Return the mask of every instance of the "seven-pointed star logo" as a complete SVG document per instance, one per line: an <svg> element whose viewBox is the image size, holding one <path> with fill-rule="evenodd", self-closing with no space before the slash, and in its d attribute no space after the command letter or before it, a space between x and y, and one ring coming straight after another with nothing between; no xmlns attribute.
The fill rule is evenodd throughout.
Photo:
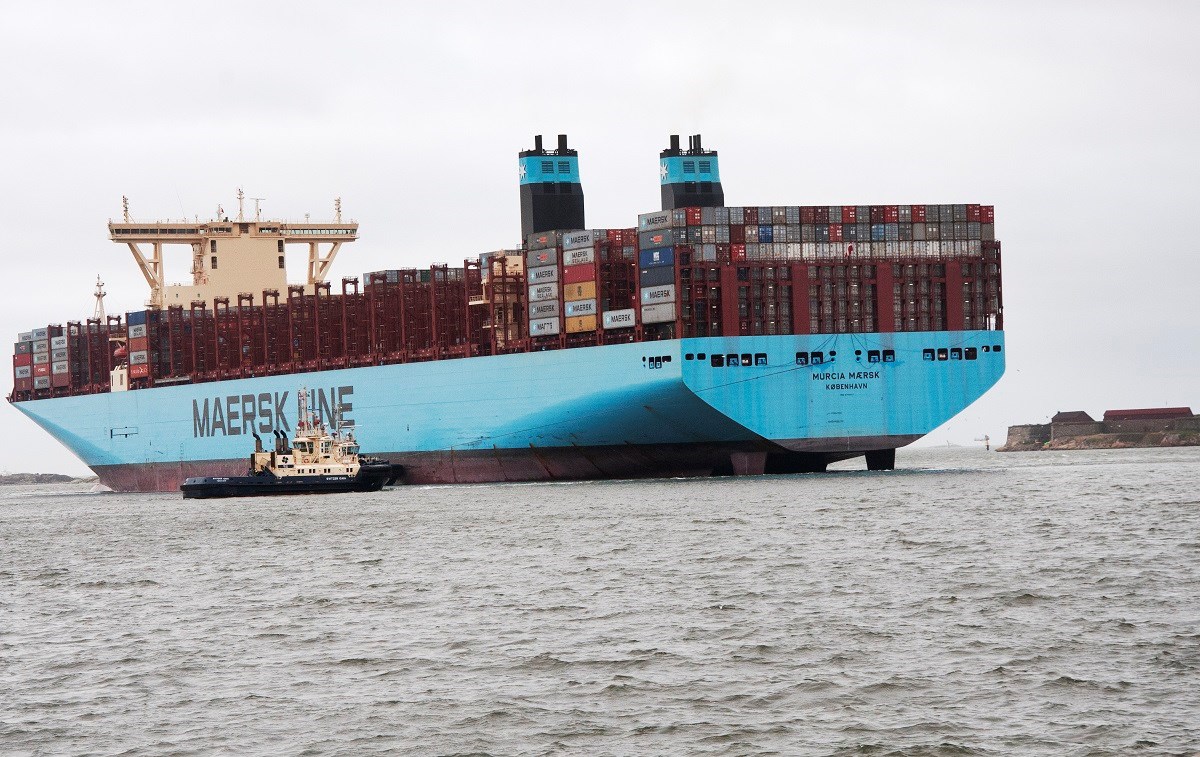
<svg viewBox="0 0 1200 757"><path fill-rule="evenodd" d="M664 161L660 165L660 180L664 180L667 178L668 170L667 165Z"/></svg>
<svg viewBox="0 0 1200 757"><path fill-rule="evenodd" d="M522 179L526 178L526 167L524 163L519 164L519 178Z"/></svg>

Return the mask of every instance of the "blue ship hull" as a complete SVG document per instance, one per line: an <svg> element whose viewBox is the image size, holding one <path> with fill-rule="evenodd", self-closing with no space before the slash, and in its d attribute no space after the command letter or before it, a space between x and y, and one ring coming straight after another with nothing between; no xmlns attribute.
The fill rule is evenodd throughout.
<svg viewBox="0 0 1200 757"><path fill-rule="evenodd" d="M997 382L1004 371L1003 332L965 331L693 338L270 376L20 402L14 405L66 446L114 490L175 491L187 477L240 475L253 444L251 434L292 429L297 388L313 390L318 411L330 421L340 404L344 421L352 422L364 451L404 467L405 483L431 483L728 474L822 470L829 462L906 445L955 416ZM736 355L738 365L714 366L713 354L726 364ZM823 361L811 365L814 351Z"/></svg>

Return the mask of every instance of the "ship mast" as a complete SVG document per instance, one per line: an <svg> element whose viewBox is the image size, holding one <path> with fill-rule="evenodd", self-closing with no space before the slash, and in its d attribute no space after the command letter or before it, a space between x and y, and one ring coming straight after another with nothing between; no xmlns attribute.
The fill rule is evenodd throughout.
<svg viewBox="0 0 1200 757"><path fill-rule="evenodd" d="M97 275L96 289L94 294L95 302L93 319L101 323L105 322L106 316L104 301L106 293L103 287L104 285L99 275Z"/></svg>

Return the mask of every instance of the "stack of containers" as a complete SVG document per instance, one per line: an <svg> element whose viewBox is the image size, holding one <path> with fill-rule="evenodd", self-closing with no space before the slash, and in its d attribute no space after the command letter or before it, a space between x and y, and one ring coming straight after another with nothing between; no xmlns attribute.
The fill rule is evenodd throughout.
<svg viewBox="0 0 1200 757"><path fill-rule="evenodd" d="M529 336L534 338L556 336L562 333L562 317L559 294L559 248L560 235L556 232L542 232L531 235L528 240L525 263L528 289L528 304Z"/></svg>
<svg viewBox="0 0 1200 757"><path fill-rule="evenodd" d="M562 278L565 321L565 330L567 334L593 332L597 329L597 292L595 260L597 241L606 237L604 231L569 231L562 235Z"/></svg>
<svg viewBox="0 0 1200 757"><path fill-rule="evenodd" d="M61 388L71 386L71 364L67 335L50 336L51 386L55 388Z"/></svg>
<svg viewBox="0 0 1200 757"><path fill-rule="evenodd" d="M14 368L14 390L18 392L27 392L33 389L32 367L32 351L33 341L32 332L21 332L14 346L13 364Z"/></svg>
<svg viewBox="0 0 1200 757"><path fill-rule="evenodd" d="M49 389L51 385L51 366L48 328L39 328L31 331L31 339L33 390L39 390Z"/></svg>
<svg viewBox="0 0 1200 757"><path fill-rule="evenodd" d="M597 293L598 303L601 307L601 326L606 331L637 327L637 308L623 306L630 303L623 298L614 297L613 285L622 285L630 280L626 277L625 261L633 261L636 257L637 229L607 229L606 236L608 245L606 270L608 274L603 282L606 287L606 292L603 296ZM601 243L598 239L596 247L597 254L601 254ZM632 275L636 278L636 267ZM621 267L618 275L617 266Z"/></svg>
<svg viewBox="0 0 1200 757"><path fill-rule="evenodd" d="M145 311L134 311L126 314L128 344L127 345L130 379L150 377L150 370L148 352L149 343L148 338Z"/></svg>
<svg viewBox="0 0 1200 757"><path fill-rule="evenodd" d="M699 224L701 208L688 208L639 215L639 282L641 313L641 322L645 325L675 322L677 318L675 248L676 236L680 244L688 244L686 227L672 228L673 216L680 215L686 224L694 220Z"/></svg>

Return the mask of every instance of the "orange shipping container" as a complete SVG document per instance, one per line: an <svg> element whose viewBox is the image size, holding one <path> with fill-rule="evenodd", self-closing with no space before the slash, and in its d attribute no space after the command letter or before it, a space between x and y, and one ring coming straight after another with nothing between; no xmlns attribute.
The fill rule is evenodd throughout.
<svg viewBox="0 0 1200 757"><path fill-rule="evenodd" d="M596 288L594 280L584 283L566 284L563 289L563 297L564 301L570 301L596 298Z"/></svg>
<svg viewBox="0 0 1200 757"><path fill-rule="evenodd" d="M130 378L144 378L149 376L149 366L146 362L141 364L134 364L129 366L129 374Z"/></svg>
<svg viewBox="0 0 1200 757"><path fill-rule="evenodd" d="M129 343L128 352L148 351L148 338L144 336L129 339Z"/></svg>
<svg viewBox="0 0 1200 757"><path fill-rule="evenodd" d="M577 333L590 331L594 331L597 326L597 318L595 315L587 316L572 317L566 319L566 333Z"/></svg>

